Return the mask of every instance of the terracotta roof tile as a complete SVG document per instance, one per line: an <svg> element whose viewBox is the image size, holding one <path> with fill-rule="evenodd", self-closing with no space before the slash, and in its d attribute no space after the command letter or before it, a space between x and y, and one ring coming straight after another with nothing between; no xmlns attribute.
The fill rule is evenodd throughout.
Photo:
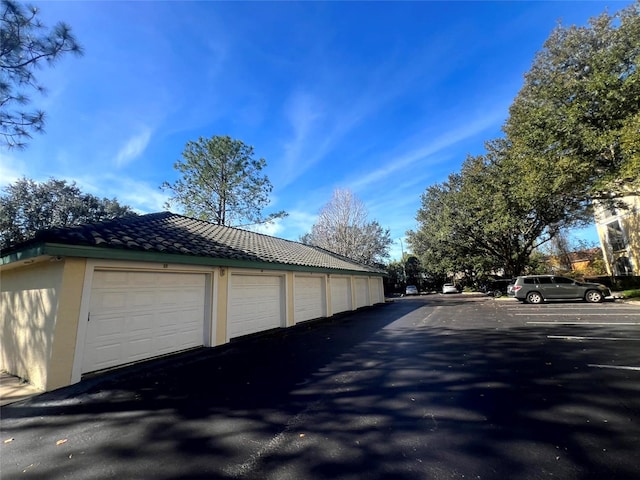
<svg viewBox="0 0 640 480"><path fill-rule="evenodd" d="M222 226L168 212L163 212L133 217L127 217L100 223L47 230L38 233L34 241L141 251L188 255L202 257L229 259L342 270L382 273L379 269L356 262L329 251L295 242L236 228Z"/></svg>

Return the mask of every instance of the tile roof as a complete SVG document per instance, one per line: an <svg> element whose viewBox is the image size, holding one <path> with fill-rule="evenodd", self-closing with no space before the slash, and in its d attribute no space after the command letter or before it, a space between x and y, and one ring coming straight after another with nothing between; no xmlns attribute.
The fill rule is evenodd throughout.
<svg viewBox="0 0 640 480"><path fill-rule="evenodd" d="M236 228L222 226L168 212L163 212L138 216L126 217L99 223L52 229L39 232L33 242L59 243L68 245L91 246L105 248L225 259L320 268L378 273L384 273L379 269L353 261L347 258L317 247Z"/></svg>

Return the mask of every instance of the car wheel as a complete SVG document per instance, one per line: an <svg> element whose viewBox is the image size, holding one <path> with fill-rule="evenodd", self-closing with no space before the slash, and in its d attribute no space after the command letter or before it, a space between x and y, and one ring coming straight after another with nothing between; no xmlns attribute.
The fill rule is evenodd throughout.
<svg viewBox="0 0 640 480"><path fill-rule="evenodd" d="M602 301L603 297L602 293L596 290L590 290L586 292L585 296L585 300L590 303L598 303Z"/></svg>
<svg viewBox="0 0 640 480"><path fill-rule="evenodd" d="M533 291L528 293L526 299L527 303L534 304L540 304L544 300L542 296L539 292L535 291Z"/></svg>
<svg viewBox="0 0 640 480"><path fill-rule="evenodd" d="M499 290L495 290L493 293L493 297L496 298L498 298L502 296L502 292Z"/></svg>

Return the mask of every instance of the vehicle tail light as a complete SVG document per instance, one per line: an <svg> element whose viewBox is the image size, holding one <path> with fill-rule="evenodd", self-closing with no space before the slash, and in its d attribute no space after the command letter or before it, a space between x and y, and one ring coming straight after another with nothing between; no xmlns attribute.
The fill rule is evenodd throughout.
<svg viewBox="0 0 640 480"><path fill-rule="evenodd" d="M519 291L519 290L523 287L519 285L515 285L512 287L512 291L515 292Z"/></svg>

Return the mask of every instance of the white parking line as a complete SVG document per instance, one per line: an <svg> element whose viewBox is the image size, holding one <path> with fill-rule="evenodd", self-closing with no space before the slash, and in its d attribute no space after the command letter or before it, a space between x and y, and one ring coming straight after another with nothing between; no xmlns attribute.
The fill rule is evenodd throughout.
<svg viewBox="0 0 640 480"><path fill-rule="evenodd" d="M640 341L640 338L627 338L605 337L596 337L574 336L547 335L547 338L551 339L574 340L594 340L617 341Z"/></svg>
<svg viewBox="0 0 640 480"><path fill-rule="evenodd" d="M636 313L622 313L618 312L614 313L609 312L607 313L567 313L554 312L550 313L518 313L514 316L580 316L578 317L587 316L600 316L598 317L607 316L640 316L640 312Z"/></svg>
<svg viewBox="0 0 640 480"><path fill-rule="evenodd" d="M526 322L526 324L537 325L556 325L560 326L567 325L589 325L612 326L636 326L640 325L640 322L576 322L554 322L533 321L529 322Z"/></svg>
<svg viewBox="0 0 640 480"><path fill-rule="evenodd" d="M640 367L622 366L603 365L595 364L588 364L588 366L593 368L612 369L628 370L635 371L640 371Z"/></svg>
<svg viewBox="0 0 640 480"><path fill-rule="evenodd" d="M530 305L515 304L511 305L501 305L500 308L518 310L535 308L540 309L589 309L622 310L639 310L638 306L624 305L596 304L581 303L575 304L544 303L546 304Z"/></svg>

